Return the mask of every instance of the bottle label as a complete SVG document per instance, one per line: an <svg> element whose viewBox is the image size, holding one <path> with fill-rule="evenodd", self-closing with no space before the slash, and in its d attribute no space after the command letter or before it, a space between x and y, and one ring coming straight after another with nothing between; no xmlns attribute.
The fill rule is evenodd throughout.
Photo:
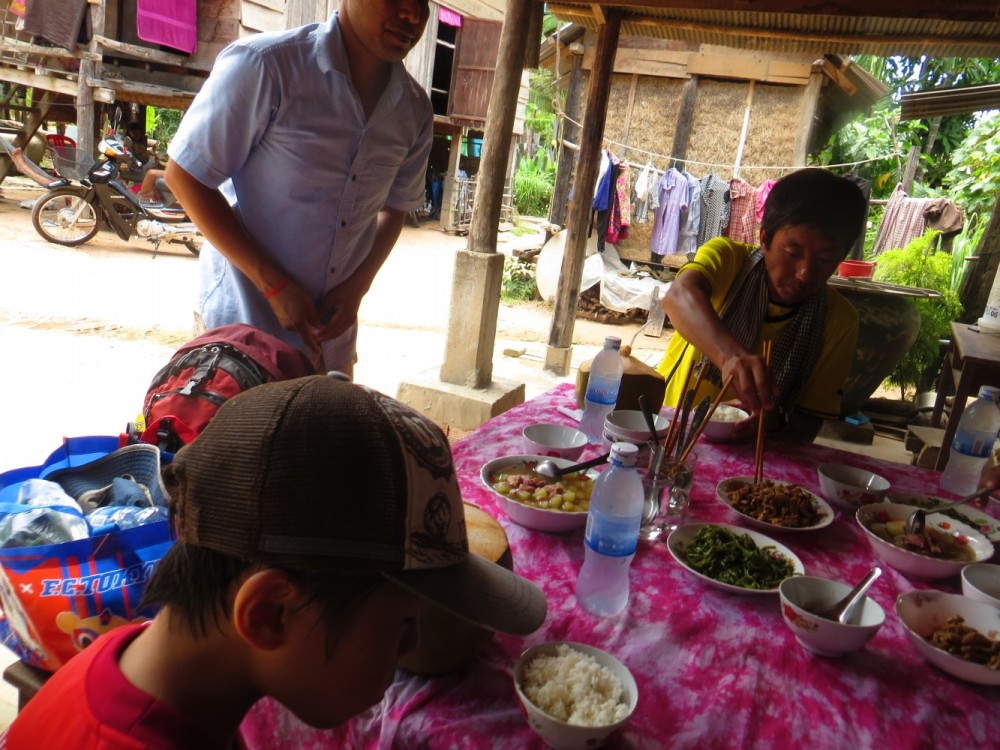
<svg viewBox="0 0 1000 750"><path fill-rule="evenodd" d="M638 527L633 518L618 518L596 513L592 511L588 516L585 534L585 544L592 550L602 555L613 557L624 557L636 553L638 537Z"/></svg>
<svg viewBox="0 0 1000 750"><path fill-rule="evenodd" d="M988 457L995 443L995 439L987 440L980 436L973 434L956 434L952 447L957 452L970 457L981 458Z"/></svg>
<svg viewBox="0 0 1000 750"><path fill-rule="evenodd" d="M586 400L604 406L611 406L615 405L617 400L620 386L620 382L591 378L586 393Z"/></svg>

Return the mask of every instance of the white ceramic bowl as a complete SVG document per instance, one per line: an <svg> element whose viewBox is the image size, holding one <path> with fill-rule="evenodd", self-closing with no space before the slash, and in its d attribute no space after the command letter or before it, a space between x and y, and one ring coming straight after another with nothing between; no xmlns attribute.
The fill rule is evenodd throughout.
<svg viewBox="0 0 1000 750"><path fill-rule="evenodd" d="M571 460L577 460L587 445L587 437L581 430L557 424L533 424L524 428L522 432L523 447L526 454L565 458Z"/></svg>
<svg viewBox="0 0 1000 750"><path fill-rule="evenodd" d="M950 560L937 558L898 547L871 531L869 527L874 522L905 521L916 508L912 506L890 503L879 503L863 506L856 511L856 518L874 551L887 563L903 573L925 579L937 579L958 575L964 566L971 563L985 561L993 555L993 545L976 530L949 517L936 513L929 513L925 518L926 526L935 528L942 533L956 537L970 549L970 560Z"/></svg>
<svg viewBox="0 0 1000 750"><path fill-rule="evenodd" d="M550 460L560 467L570 466L577 462L566 459L534 455L514 455L495 459L485 464L481 470L481 478L484 484L493 494L500 506L511 520L524 527L547 532L565 532L586 525L587 511L571 512L533 507L509 498L493 489L489 481L490 475L514 464ZM589 470L585 473L593 479L597 475L597 471Z"/></svg>
<svg viewBox="0 0 1000 750"><path fill-rule="evenodd" d="M806 490L820 515L816 523L808 526L795 527L787 526L778 526L755 518L742 512L731 505L731 494L745 485L753 482L753 476L727 478L717 485L717 498L728 507L750 526L767 531L780 532L792 532L813 531L824 528L833 522L835 514L833 509L823 500L814 494ZM787 484L777 482L774 484Z"/></svg>
<svg viewBox="0 0 1000 750"><path fill-rule="evenodd" d="M1000 564L975 563L966 566L961 570L962 591L966 597L995 606L1000 607Z"/></svg>
<svg viewBox="0 0 1000 750"><path fill-rule="evenodd" d="M1000 685L1000 670L995 669L963 659L931 644L927 638L951 617L957 615L963 618L964 624L994 641L1000 637L1000 609L985 603L976 601L963 596L931 590L915 590L900 595L895 604L895 612L904 625L910 640L927 660L944 671L960 679L983 685Z"/></svg>
<svg viewBox="0 0 1000 750"><path fill-rule="evenodd" d="M634 678L626 667L609 653L585 644L570 642L549 642L532 647L523 652L515 665L514 676L515 688L528 724L549 746L558 750L583 750L600 746L605 742L611 733L625 724L637 705L638 691ZM528 698L523 688L523 681L527 666L537 655L556 655L560 644L565 644L578 651L591 656L602 666L606 668L618 679L622 686L622 701L627 708L628 715L618 722L598 727L581 726L569 724L546 713Z"/></svg>
<svg viewBox="0 0 1000 750"><path fill-rule="evenodd" d="M1000 542L1000 521L971 504L950 509L943 514L952 516L976 529L992 542ZM933 509L953 501L942 498L921 493L902 490L891 490L886 497L886 501L928 509Z"/></svg>
<svg viewBox="0 0 1000 750"><path fill-rule="evenodd" d="M646 444L652 439L643 414L638 410L616 410L609 413L605 420L604 430L605 434L613 437L617 440L637 444ZM654 423L659 441L663 439L669 426L669 420L662 415L654 414Z"/></svg>
<svg viewBox="0 0 1000 750"><path fill-rule="evenodd" d="M823 656L840 656L863 648L875 635L885 620L885 612L877 602L866 596L852 613L851 624L844 624L818 616L813 612L831 607L848 594L852 587L839 582L811 576L797 576L783 580L779 586L782 616L800 645L810 651Z"/></svg>
<svg viewBox="0 0 1000 750"><path fill-rule="evenodd" d="M852 511L866 504L881 502L890 488L889 481L878 475L860 468L837 464L821 464L817 470L821 493L833 505Z"/></svg>
<svg viewBox="0 0 1000 750"><path fill-rule="evenodd" d="M731 442L736 423L748 419L750 415L744 410L730 405L720 404L716 409L712 418L705 427L702 433L706 440L713 442Z"/></svg>

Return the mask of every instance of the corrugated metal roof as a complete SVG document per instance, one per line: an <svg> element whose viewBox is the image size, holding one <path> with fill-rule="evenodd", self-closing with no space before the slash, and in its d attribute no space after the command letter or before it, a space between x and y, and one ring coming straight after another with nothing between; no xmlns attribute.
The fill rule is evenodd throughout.
<svg viewBox="0 0 1000 750"><path fill-rule="evenodd" d="M930 91L909 93L901 96L901 107L900 120L922 119L945 115L966 113L996 109L1000 109L1000 84L988 84L988 85L957 87Z"/></svg>
<svg viewBox="0 0 1000 750"><path fill-rule="evenodd" d="M961 21L930 18L893 18L827 15L808 13L773 13L643 7L623 7L622 33L766 51L919 56L924 54L940 57L1000 57L1000 21ZM590 5L549 3L548 10L562 21L576 23L593 30L599 26Z"/></svg>

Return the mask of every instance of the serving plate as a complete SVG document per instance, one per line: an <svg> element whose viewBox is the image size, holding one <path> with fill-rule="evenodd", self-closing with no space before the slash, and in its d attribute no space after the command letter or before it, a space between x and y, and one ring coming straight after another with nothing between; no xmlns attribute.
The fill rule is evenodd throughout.
<svg viewBox="0 0 1000 750"><path fill-rule="evenodd" d="M753 477L747 476L725 479L718 484L716 489L718 499L750 526L767 531L778 532L794 532L813 531L824 528L833 522L835 515L833 508L823 499L802 487L803 491L807 492L821 516L818 522L812 525L800 527L778 526L762 521L742 512L731 505L730 500L732 494L744 485L753 483ZM778 482L773 483L777 485L786 485L790 483Z"/></svg>
<svg viewBox="0 0 1000 750"><path fill-rule="evenodd" d="M778 595L778 586L767 589L750 589L722 582L696 571L686 561L685 550L702 527L718 527L729 531L737 535L748 535L759 548L771 548L791 563L794 571L793 575L801 575L805 573L804 567L799 559L790 549L762 533L726 524L696 523L679 527L668 536L667 545L669 552L680 565L709 585L732 593L749 594Z"/></svg>
<svg viewBox="0 0 1000 750"><path fill-rule="evenodd" d="M967 505L942 512L942 514L953 517L977 530L992 542L1000 542L1000 523L997 519L974 507ZM942 498L914 492L890 490L884 501L905 505L909 505L932 510L951 501Z"/></svg>

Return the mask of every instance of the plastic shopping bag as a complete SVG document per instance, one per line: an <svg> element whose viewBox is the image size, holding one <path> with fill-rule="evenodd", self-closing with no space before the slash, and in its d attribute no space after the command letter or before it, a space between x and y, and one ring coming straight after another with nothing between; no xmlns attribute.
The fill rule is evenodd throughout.
<svg viewBox="0 0 1000 750"><path fill-rule="evenodd" d="M101 526L98 534L71 541L44 545L0 547L0 639L25 662L53 672L107 630L154 616L155 608L139 609L139 602L155 566L172 544L169 522L160 521L125 529ZM76 438L67 441L40 466L17 469L0 475L0 513L21 512L32 507L12 505L19 489L28 479L43 478L59 482L74 499L87 492L93 493L124 474L150 486L152 496L164 504L167 499L158 478L162 455L154 445L136 445L117 449L117 438Z"/></svg>

